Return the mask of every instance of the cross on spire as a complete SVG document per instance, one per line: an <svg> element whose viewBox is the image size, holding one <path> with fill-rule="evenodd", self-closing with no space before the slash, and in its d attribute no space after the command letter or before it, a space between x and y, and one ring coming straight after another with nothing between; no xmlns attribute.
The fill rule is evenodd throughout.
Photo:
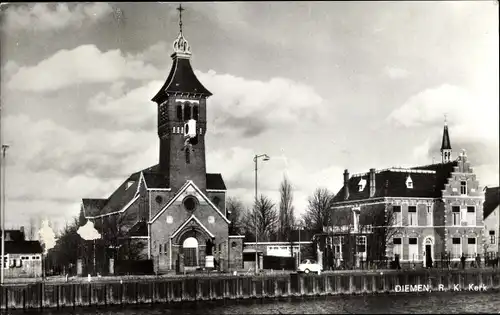
<svg viewBox="0 0 500 315"><path fill-rule="evenodd" d="M181 6L183 5L179 4L179 6L176 10L180 11L179 12L179 21L180 33L182 36L182 11L186 10Z"/></svg>
<svg viewBox="0 0 500 315"><path fill-rule="evenodd" d="M445 112L444 117L444 124L447 125L447 115Z"/></svg>

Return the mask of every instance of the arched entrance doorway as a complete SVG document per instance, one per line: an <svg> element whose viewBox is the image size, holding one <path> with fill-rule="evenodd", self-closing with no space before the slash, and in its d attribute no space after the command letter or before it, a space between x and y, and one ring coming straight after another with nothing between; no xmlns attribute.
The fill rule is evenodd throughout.
<svg viewBox="0 0 500 315"><path fill-rule="evenodd" d="M434 242L432 238L431 237L427 237L424 242L424 266L428 268L429 268L433 267L434 261Z"/></svg>
<svg viewBox="0 0 500 315"><path fill-rule="evenodd" d="M198 260L199 262L198 255L199 255L198 250L198 242L196 238L192 237L187 237L182 244L184 256L184 266L187 267L198 267Z"/></svg>

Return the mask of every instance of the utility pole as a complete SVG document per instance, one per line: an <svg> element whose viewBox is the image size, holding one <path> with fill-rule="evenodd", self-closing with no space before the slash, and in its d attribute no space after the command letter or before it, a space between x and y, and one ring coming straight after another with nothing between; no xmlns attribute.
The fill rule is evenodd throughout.
<svg viewBox="0 0 500 315"><path fill-rule="evenodd" d="M4 281L4 257L5 252L4 248L5 243L4 241L5 237L5 233L4 222L3 211L0 215L1 240L1 257L0 278L0 285L3 285ZM2 145L3 144L2 139L2 125L1 120L2 114L2 108L1 99L0 101L0 145ZM0 177L1 179L3 174L2 174L1 170L4 163L3 158L0 158ZM0 197L0 208L3 203L3 197ZM3 189L3 185L2 183L2 187Z"/></svg>
<svg viewBox="0 0 500 315"><path fill-rule="evenodd" d="M1 277L0 281L2 286L4 282L5 255L5 205L6 201L5 198L5 194L6 162L6 150L10 147L7 145L1 144L2 154L2 160L1 166L2 172L0 175L3 175L1 183L2 187L1 192L1 198L0 203L1 207L2 239L2 243L1 254L2 258L1 267ZM0 132L1 135L1 129Z"/></svg>

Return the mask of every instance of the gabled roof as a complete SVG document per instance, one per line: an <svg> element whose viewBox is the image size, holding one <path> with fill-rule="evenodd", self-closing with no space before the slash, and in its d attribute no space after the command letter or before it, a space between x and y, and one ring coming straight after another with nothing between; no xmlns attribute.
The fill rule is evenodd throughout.
<svg viewBox="0 0 500 315"><path fill-rule="evenodd" d="M128 233L129 236L136 237L147 237L148 235L148 231L147 222L143 221L140 221L135 224L135 225L131 227Z"/></svg>
<svg viewBox="0 0 500 315"><path fill-rule="evenodd" d="M6 241L5 244L5 254L39 254L43 252L43 249L40 242L38 241ZM1 243L0 241L0 250L1 248Z"/></svg>
<svg viewBox="0 0 500 315"><path fill-rule="evenodd" d="M198 220L194 214L193 214L176 230L174 232L170 237L170 238L174 238L190 221L194 221L205 231L206 231L209 236L213 238L215 237L202 223Z"/></svg>
<svg viewBox="0 0 500 315"><path fill-rule="evenodd" d="M25 235L24 231L18 230L7 230L6 228L5 233L5 238L6 242L11 241L21 242L25 240ZM0 235L0 241L1 239L1 234ZM0 231L1 232L1 228Z"/></svg>
<svg viewBox="0 0 500 315"><path fill-rule="evenodd" d="M224 181L220 173L208 174L207 172L206 177L206 185L208 190L226 190L226 187Z"/></svg>
<svg viewBox="0 0 500 315"><path fill-rule="evenodd" d="M108 199L99 198L97 199L91 199L86 198L82 199L84 215L85 217L92 216L99 214L106 204L108 200Z"/></svg>
<svg viewBox="0 0 500 315"><path fill-rule="evenodd" d="M406 169L391 169L376 171L375 176L375 181L376 191L372 198L389 197L406 197L429 198L436 198L440 197L447 181L458 162L454 161L448 163L414 167ZM370 198L370 191L369 172L360 176L354 176L350 178L347 185L349 190L349 197L346 201L344 198L344 187L341 188L334 198L334 202L338 202L367 199ZM358 184L362 179L367 181L363 190L359 191ZM407 188L406 183L409 174L413 183L412 188Z"/></svg>
<svg viewBox="0 0 500 315"><path fill-rule="evenodd" d="M184 93L196 94L198 95L207 97L212 95L200 82L195 75L190 63L189 59L174 57L172 66L169 74L164 84L157 94L151 100L159 104L166 100L169 94Z"/></svg>
<svg viewBox="0 0 500 315"><path fill-rule="evenodd" d="M112 194L108 199L98 198L86 198L82 199L85 217L93 217L112 213L123 210L136 196L139 190L139 186L142 180L143 179L148 189L165 189L169 188L168 178L160 172L158 164L152 166L131 174ZM206 184L208 190L227 190L221 174L210 174L206 174ZM130 185L129 187L129 182L134 182Z"/></svg>
<svg viewBox="0 0 500 315"><path fill-rule="evenodd" d="M485 200L483 204L483 217L486 219L500 204L500 188L498 187L494 187L490 188L486 188L485 193Z"/></svg>
<svg viewBox="0 0 500 315"><path fill-rule="evenodd" d="M188 187L192 187L223 219L224 220L229 224L230 222L225 215L221 213L217 206L216 207L208 197L190 180L188 180L179 190L173 198L164 206L162 208L149 222L150 224L154 222L171 206Z"/></svg>

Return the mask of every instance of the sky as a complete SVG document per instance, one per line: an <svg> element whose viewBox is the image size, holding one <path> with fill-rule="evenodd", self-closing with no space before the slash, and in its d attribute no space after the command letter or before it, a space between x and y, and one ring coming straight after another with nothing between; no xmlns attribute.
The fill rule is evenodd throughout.
<svg viewBox="0 0 500 315"><path fill-rule="evenodd" d="M229 196L240 198L249 206L254 194L253 155L267 153L272 159L259 163L259 192L279 203L279 184L286 175L293 185L295 212L300 215L307 208L307 199L316 188L324 187L336 192L341 188L344 168L352 174L368 172L370 168L408 167L440 162L440 147L445 113L455 158L464 148L482 186L497 186L499 181L499 84L498 1L444 2L268 2L184 3L183 32L192 49L191 63L199 79L213 94L207 104L208 120L206 142L207 171L224 175ZM48 219L57 230L79 213L82 198L106 198L132 173L157 163L159 142L156 131L156 104L150 100L164 83L171 65L172 44L179 33L177 3L32 3L2 5L1 24L1 63L2 141L10 145L6 159L6 226L28 225L30 218Z"/></svg>

